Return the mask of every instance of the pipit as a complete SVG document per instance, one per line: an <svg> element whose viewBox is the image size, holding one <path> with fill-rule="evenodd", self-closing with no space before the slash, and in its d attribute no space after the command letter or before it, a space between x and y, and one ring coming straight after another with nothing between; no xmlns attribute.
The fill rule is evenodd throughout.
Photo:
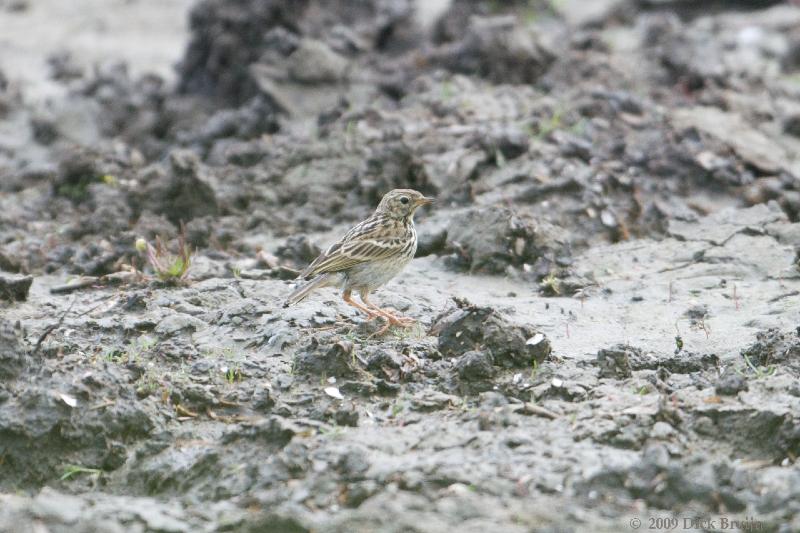
<svg viewBox="0 0 800 533"><path fill-rule="evenodd" d="M349 230L343 238L331 246L311 263L298 277L299 286L288 296L285 306L296 304L318 288L332 286L343 288L342 299L365 314L371 319L380 317L387 321L378 334L383 334L391 325L408 326L414 323L413 319L397 315L370 302L369 294L394 278L414 257L417 247L417 236L413 221L413 215L420 206L430 204L433 200L417 191L409 189L395 189L386 194L372 215ZM363 304L355 301L352 296L352 291L357 291Z"/></svg>

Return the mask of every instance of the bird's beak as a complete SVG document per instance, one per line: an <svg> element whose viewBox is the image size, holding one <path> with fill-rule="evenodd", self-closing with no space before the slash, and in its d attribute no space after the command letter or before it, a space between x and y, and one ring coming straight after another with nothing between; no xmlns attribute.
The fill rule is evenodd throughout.
<svg viewBox="0 0 800 533"><path fill-rule="evenodd" d="M430 197L425 197L423 196L416 201L417 206L419 206L431 204L435 202L435 199Z"/></svg>

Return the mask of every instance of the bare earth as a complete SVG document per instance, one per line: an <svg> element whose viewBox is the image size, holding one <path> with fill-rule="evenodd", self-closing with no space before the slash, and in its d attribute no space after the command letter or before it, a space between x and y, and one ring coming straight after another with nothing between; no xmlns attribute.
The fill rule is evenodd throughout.
<svg viewBox="0 0 800 533"><path fill-rule="evenodd" d="M0 1L0 532L391 531L447 532L618 531L653 528L657 517L696 531L696 518L713 521L717 530L800 531L800 332L798 328L800 213L800 8L782 2L592 2L432 2L241 0ZM439 200L417 214L418 255L405 272L376 294L376 301L418 319L418 325L374 338L381 323L367 322L328 288L294 307L282 307L295 272L371 210L385 190L412 187ZM162 283L134 242L161 236L174 251L182 222L194 256L186 280Z"/></svg>

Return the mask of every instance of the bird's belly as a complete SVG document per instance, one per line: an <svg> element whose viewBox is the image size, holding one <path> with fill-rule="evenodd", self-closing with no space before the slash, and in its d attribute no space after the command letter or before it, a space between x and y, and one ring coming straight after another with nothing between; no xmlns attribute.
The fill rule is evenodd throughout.
<svg viewBox="0 0 800 533"><path fill-rule="evenodd" d="M396 258L385 260L379 260L357 265L348 270L345 284L348 288L357 289L365 288L369 290L373 290L385 284L398 274L408 263L411 259L410 256L407 260Z"/></svg>

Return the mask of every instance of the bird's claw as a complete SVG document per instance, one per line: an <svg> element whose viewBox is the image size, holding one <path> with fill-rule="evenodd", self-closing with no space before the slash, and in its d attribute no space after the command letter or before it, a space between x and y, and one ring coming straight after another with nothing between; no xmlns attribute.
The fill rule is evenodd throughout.
<svg viewBox="0 0 800 533"><path fill-rule="evenodd" d="M383 335L393 326L398 326L406 328L416 324L416 320L409 317L400 317L387 313L380 316L386 320L386 322L382 328L370 336L370 338Z"/></svg>

